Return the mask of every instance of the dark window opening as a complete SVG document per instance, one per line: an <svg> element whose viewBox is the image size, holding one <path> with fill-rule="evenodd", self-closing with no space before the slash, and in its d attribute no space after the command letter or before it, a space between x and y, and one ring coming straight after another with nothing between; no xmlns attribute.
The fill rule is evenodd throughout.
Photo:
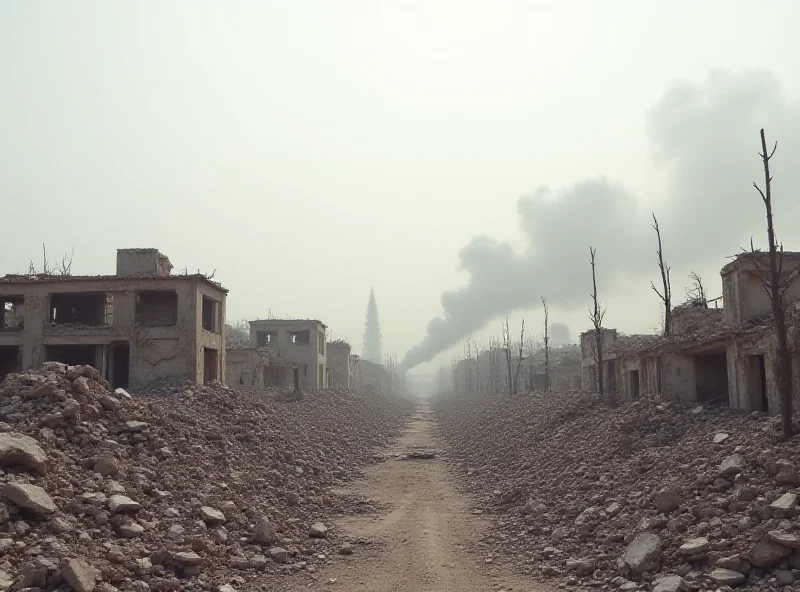
<svg viewBox="0 0 800 592"><path fill-rule="evenodd" d="M113 310L113 295L102 292L100 293L63 293L50 295L49 320L51 324L59 324L93 326L101 326L109 324Z"/></svg>
<svg viewBox="0 0 800 592"><path fill-rule="evenodd" d="M319 388L324 388L324 366L323 364L319 364L318 389Z"/></svg>
<svg viewBox="0 0 800 592"><path fill-rule="evenodd" d="M109 349L109 353L107 379L111 384L113 388L122 388L127 389L129 386L129 377L130 349L128 343L120 343L112 345Z"/></svg>
<svg viewBox="0 0 800 592"><path fill-rule="evenodd" d="M218 332L217 311L217 302L210 298L203 296L202 301L202 325L203 329L214 334Z"/></svg>
<svg viewBox="0 0 800 592"><path fill-rule="evenodd" d="M46 346L46 361L51 361L58 362L72 366L83 365L88 365L96 368L97 360L97 345L58 345L56 346Z"/></svg>
<svg viewBox="0 0 800 592"><path fill-rule="evenodd" d="M727 359L725 350L716 352L706 353L695 356L695 368L697 401L712 404L719 404L727 406L729 401L728 386Z"/></svg>
<svg viewBox="0 0 800 592"><path fill-rule="evenodd" d="M769 412L769 402L767 394L766 381L766 368L764 355L753 355L748 357L748 363L746 371L746 378L747 390L749 398L749 409L758 411Z"/></svg>
<svg viewBox="0 0 800 592"><path fill-rule="evenodd" d="M214 381L218 380L218 353L216 349L204 347L203 350L203 358L204 362L203 377L204 384L208 384Z"/></svg>
<svg viewBox="0 0 800 592"><path fill-rule="evenodd" d="M630 390L630 398L633 400L638 400L640 395L639 370L633 370L629 372Z"/></svg>
<svg viewBox="0 0 800 592"><path fill-rule="evenodd" d="M135 308L136 324L140 326L153 327L173 326L177 325L178 305L177 293L174 291L143 291L136 293L136 301Z"/></svg>
<svg viewBox="0 0 800 592"><path fill-rule="evenodd" d="M277 331L257 331L257 347L266 347L277 343Z"/></svg>
<svg viewBox="0 0 800 592"><path fill-rule="evenodd" d="M301 344L305 344L310 343L310 330L305 330L303 331L295 331L289 332L290 340L292 343Z"/></svg>
<svg viewBox="0 0 800 592"><path fill-rule="evenodd" d="M325 355L325 336L323 332L318 332L319 342L319 354L321 355Z"/></svg>
<svg viewBox="0 0 800 592"><path fill-rule="evenodd" d="M23 316L24 296L5 296L0 298L0 331L20 331L23 327Z"/></svg>
<svg viewBox="0 0 800 592"><path fill-rule="evenodd" d="M19 346L0 346L0 382L8 374L21 372L21 354Z"/></svg>

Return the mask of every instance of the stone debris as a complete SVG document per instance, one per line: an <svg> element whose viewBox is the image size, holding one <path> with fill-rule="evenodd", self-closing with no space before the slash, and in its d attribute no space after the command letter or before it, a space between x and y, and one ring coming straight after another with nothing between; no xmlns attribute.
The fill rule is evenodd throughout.
<svg viewBox="0 0 800 592"><path fill-rule="evenodd" d="M359 467L371 463L374 451L399 434L414 406L398 399L333 390L308 392L301 402L283 403L273 393L236 390L217 384L200 386L179 381L163 382L149 393L130 394L110 386L93 367L46 364L42 369L24 374L9 374L0 384L0 492L5 503L0 503L0 591L29 589L115 592L238 590L256 589L265 578L314 573L314 563L338 561L343 541L317 521L370 508L369 503L334 493L357 475Z"/></svg>
<svg viewBox="0 0 800 592"><path fill-rule="evenodd" d="M674 402L636 401L612 409L600 402L596 394L553 392L515 397L464 397L434 405L445 448L441 452L473 497L474 507L495 524L476 543L482 551L497 553L498 548L515 569L533 576L556 580L565 589L672 590L760 589L800 579L800 510L797 506L800 477L800 437L781 443L779 419L763 414L744 414L706 405L699 414Z"/></svg>

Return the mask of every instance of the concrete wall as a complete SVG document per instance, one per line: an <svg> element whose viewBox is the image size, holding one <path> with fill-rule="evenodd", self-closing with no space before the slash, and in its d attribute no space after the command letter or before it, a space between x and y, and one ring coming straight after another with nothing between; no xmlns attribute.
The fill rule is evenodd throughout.
<svg viewBox="0 0 800 592"><path fill-rule="evenodd" d="M234 388L245 387L255 389L265 389L268 385L269 366L272 364L266 351L254 349L226 349L226 376L227 384Z"/></svg>
<svg viewBox="0 0 800 592"><path fill-rule="evenodd" d="M664 391L671 398L683 401L689 403L697 401L696 381L694 360L691 356L669 353L662 356L663 379L663 387Z"/></svg>
<svg viewBox="0 0 800 592"><path fill-rule="evenodd" d="M327 343L327 351L326 358L329 371L329 382L328 386L333 387L351 388L350 381L350 354L351 350L350 346L344 343L337 342Z"/></svg>
<svg viewBox="0 0 800 592"><path fill-rule="evenodd" d="M185 377L201 383L203 376L203 346L219 351L217 377L224 381L224 323L225 291L196 276L174 276L169 277L144 277L133 279L89 278L28 282L0 281L0 296L24 295L23 319L24 329L14 332L0 332L0 346L16 346L20 348L21 367L25 369L38 367L63 346L83 345L94 348L94 365L107 376L113 375L112 347L128 345L128 387L135 390L158 378ZM72 294L104 293L112 297L111 307L106 310L107 322L100 325L54 324L49 321L51 294ZM172 326L141 326L136 323L136 298L138 291L173 291L177 299L176 323ZM202 293L209 294L219 302L222 323L217 334L202 331L198 301ZM123 350L119 347L113 350L121 356Z"/></svg>
<svg viewBox="0 0 800 592"><path fill-rule="evenodd" d="M279 357L299 366L302 379L309 389L326 388L327 364L326 355L327 351L326 342L326 328L321 322L314 320L259 320L250 322L250 331L251 347L258 347L258 332L273 331L276 335L276 343L270 345ZM309 331L309 343L293 343L291 339L292 332Z"/></svg>
<svg viewBox="0 0 800 592"><path fill-rule="evenodd" d="M756 265L747 261L738 261L726 266L721 272L723 287L723 318L725 322L738 325L756 316L771 312L771 302L760 278L761 273ZM800 266L800 261L795 257L787 256L783 268L782 277L786 277ZM795 281L786 292L785 297L786 302L792 302L800 300L800 282Z"/></svg>

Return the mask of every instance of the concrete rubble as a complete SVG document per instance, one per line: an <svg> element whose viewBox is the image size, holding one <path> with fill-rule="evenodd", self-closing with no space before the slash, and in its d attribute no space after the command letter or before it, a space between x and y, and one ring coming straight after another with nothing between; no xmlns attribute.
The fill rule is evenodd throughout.
<svg viewBox="0 0 800 592"><path fill-rule="evenodd" d="M436 406L446 455L476 504L474 511L490 518L494 526L478 543L487 554L501 552L519 571L558 582L559 588L612 590L695 590L780 588L800 581L800 525L796 494L800 493L800 439L779 443L779 419L762 414L748 414L712 407L695 414L689 406L643 401L621 405L613 410L600 403L596 394L560 392L519 397L463 397L456 402L444 400Z"/></svg>
<svg viewBox="0 0 800 592"><path fill-rule="evenodd" d="M346 391L319 391L296 402L282 404L271 393L240 391L216 384L205 386L161 381L157 393L131 396L120 388L115 392L93 367L47 363L40 371L8 375L0 385L0 590L15 589L96 591L131 590L267 590L279 578L313 574L318 563L338 561L341 554L358 553L358 541L345 541L333 526L332 517L353 510L354 499L334 493L336 488L359 474L359 467L371 461L374 450L400 431L412 409L396 399L349 395Z"/></svg>

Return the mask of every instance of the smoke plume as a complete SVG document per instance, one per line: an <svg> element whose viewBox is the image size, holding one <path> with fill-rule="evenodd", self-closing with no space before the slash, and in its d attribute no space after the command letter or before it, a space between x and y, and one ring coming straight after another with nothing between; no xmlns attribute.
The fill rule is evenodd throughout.
<svg viewBox="0 0 800 592"><path fill-rule="evenodd" d="M405 370L428 361L499 316L538 305L541 294L547 296L549 302L566 310L586 306L590 289L589 245L598 249L598 283L604 286L604 295L612 294L616 278L653 275L654 247L651 212L655 208L663 231L670 228L669 263L675 266L732 255L755 234L756 245L763 242L763 207L751 183L762 178L757 153L759 128L765 127L769 138L780 140L774 161L777 220L788 220L799 208L800 179L791 163L800 155L800 103L784 99L778 80L769 72L760 70L737 72L711 71L702 83L680 82L671 86L649 112L648 130L653 156L668 175L664 201L646 207L620 183L603 177L587 179L559 189L542 186L517 200L517 212L526 247L516 252L509 243L481 235L473 238L458 254L458 266L469 274L467 284L441 294L442 315L429 321L424 339L408 351L401 364ZM777 223L788 249L792 242L791 225Z"/></svg>

